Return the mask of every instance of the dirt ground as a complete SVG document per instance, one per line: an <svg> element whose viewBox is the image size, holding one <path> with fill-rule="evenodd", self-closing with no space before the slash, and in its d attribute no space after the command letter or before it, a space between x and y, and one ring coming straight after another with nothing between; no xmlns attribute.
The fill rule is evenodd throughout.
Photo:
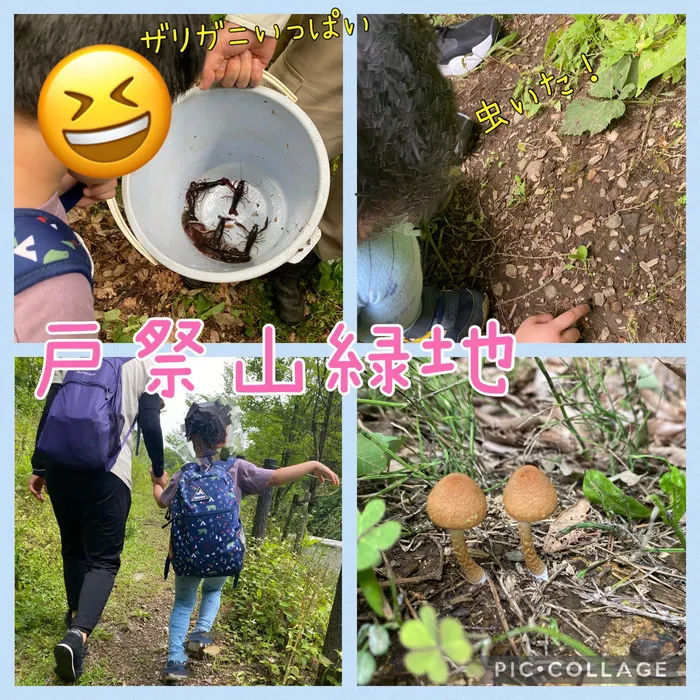
<svg viewBox="0 0 700 700"><path fill-rule="evenodd" d="M161 567L150 567L147 571L131 573L121 572L116 582L111 601L89 643L89 653L85 660L86 673L98 668L102 674L100 685L124 685L128 686L163 685L161 674L167 658L168 624L173 598L173 576L164 582ZM229 612L230 604L224 595L214 630L215 642L214 653L198 657L191 656L188 665L192 674L190 678L178 685L210 686L217 685L243 685L258 682L264 683L265 670L257 668L250 660L239 658L236 653L236 644L231 642L225 621L230 618ZM158 512L141 520L139 526L159 540L161 551L167 551L168 531L161 529L163 515ZM132 580L127 592L120 582L120 576L129 575ZM52 677L53 683L61 685L61 680ZM140 592L137 597L129 597L136 591Z"/></svg>
<svg viewBox="0 0 700 700"><path fill-rule="evenodd" d="M531 119L518 115L508 102L523 72L542 64L544 45L551 32L572 20L568 15L511 15L504 18L499 38L517 31L516 54L505 57L498 52L466 77L452 80L459 109L475 120L482 101L499 103L503 117L511 122L485 134L488 122L482 125L473 153L463 167L464 181L436 224L433 241L439 241L439 257L426 248L426 281L443 287L468 286L488 293L496 319L513 332L526 317L540 313L558 313L586 301L593 309L581 324L583 342L685 342L685 127L685 80L674 86L656 79L637 100L626 101L627 112L600 134L571 137L557 134L567 99L561 97L561 112L554 108L557 94ZM567 255L582 244L589 248L588 270L577 260L570 270ZM525 181L525 199L507 207L516 176ZM583 71L572 99L587 92L588 74ZM542 103L547 101L545 89L534 85Z"/></svg>
<svg viewBox="0 0 700 700"><path fill-rule="evenodd" d="M464 414L444 421L421 413L420 392L414 393L406 413L359 404L359 425L366 430L406 439L398 454L421 472L404 482L399 463L391 461L386 479L376 476L358 481L358 507L380 493L388 506L384 518L402 523L402 537L383 557L383 564L377 571L382 586L393 575L398 588L401 619L412 619L423 604L434 605L439 617L450 616L458 619L473 642L487 636L492 638L525 625L551 626L607 657L643 654L648 661L685 654L685 553L660 551L680 547L672 529L658 521L649 533L647 520L627 521L584 499L581 482L584 471L591 467L613 476L614 483L642 503L650 493L659 493L658 478L665 468L657 458L666 458L685 469L685 382L653 360L630 360L630 364L649 362L664 389L661 394L640 388L638 399L648 412L645 440L638 451L653 457L630 468L622 447L589 432L570 407L568 413L591 452L587 460L553 403L549 388L531 360L526 360L511 381L511 394L496 401L474 394L473 409L477 425L472 452L459 443L471 434L462 419L472 408L464 405ZM489 581L477 587L467 583L453 555L449 534L437 529L426 516L425 503L432 485L448 472L467 470L472 459L474 478L486 494L489 509L483 524L465 534L470 554L485 570ZM504 511L501 496L505 481L517 467L530 463L540 466L556 488L560 504L550 520L533 525L534 544L550 570L548 582L536 582L525 569L516 526ZM573 650L543 634L517 634L491 648L490 656L572 658ZM378 658L372 685L422 685L428 682L408 674L403 664L404 650L393 631L389 653ZM623 410L626 381L614 374L614 360L602 360L610 403ZM501 685L489 669L480 681L469 680L462 669L452 667L449 684ZM358 625L377 620L360 593L358 597ZM544 362L552 377L564 377L569 368L562 360L550 359ZM553 679L535 676L526 683L551 686ZM431 396L435 386L425 386L423 396ZM589 525L565 531L568 526L585 523ZM623 412L640 410L630 403Z"/></svg>

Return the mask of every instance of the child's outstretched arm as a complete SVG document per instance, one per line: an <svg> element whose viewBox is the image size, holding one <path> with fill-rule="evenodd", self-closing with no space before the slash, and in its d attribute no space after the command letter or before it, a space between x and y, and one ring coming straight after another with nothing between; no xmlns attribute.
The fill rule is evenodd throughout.
<svg viewBox="0 0 700 700"><path fill-rule="evenodd" d="M316 476L323 484L326 478L337 487L340 483L338 476L329 468L323 464L317 461L309 461L299 464L281 468L274 471L269 482L269 486L277 486L298 480L304 476L312 474Z"/></svg>

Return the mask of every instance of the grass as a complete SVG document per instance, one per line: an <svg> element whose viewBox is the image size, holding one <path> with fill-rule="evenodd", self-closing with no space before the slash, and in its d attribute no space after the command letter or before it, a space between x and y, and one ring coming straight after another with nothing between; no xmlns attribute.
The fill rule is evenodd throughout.
<svg viewBox="0 0 700 700"><path fill-rule="evenodd" d="M222 650L211 665L208 681L227 685L280 684L295 685L314 684L337 577L316 549L303 548L301 557L293 548L293 538L282 544L272 522L263 546L249 545L244 569L236 592L228 581L215 628ZM61 565L59 533L48 498L42 505L31 497L26 486L31 470L30 462L40 405L33 401L17 411L15 437L15 573L15 684L20 685L45 685L54 683L52 647L66 634L63 623L66 607ZM155 505L149 473L150 463L143 449L134 461L132 499L120 572L100 623L90 639L108 643L124 630L136 626L146 634L158 626L153 640L161 641L170 605L154 604L171 600L173 576L163 582L163 565L167 551L169 531L161 528L165 513ZM102 643L88 657L79 686L123 685L125 673L131 683L135 675L148 685L158 678L158 668L152 668L154 656L164 662L166 652L149 648L144 640L146 656L120 649L124 642L115 640L112 646ZM257 499L244 499L240 513L247 533L251 532Z"/></svg>
<svg viewBox="0 0 700 700"><path fill-rule="evenodd" d="M649 422L664 415L655 401L677 406L685 400L684 387L672 378L661 382L653 370L653 360L580 358L547 360L518 358L509 376L511 389L507 398L491 400L472 391L464 361L458 361L457 374L427 377L418 374L419 360L409 364L410 388L388 400L369 389L357 399L361 431L386 454L389 471L376 459L378 467L358 479L358 507L361 511L370 499L381 497L387 506L383 521L401 522L401 545L383 551L383 563L374 571L394 613L394 627L414 617L422 604L434 605L440 618L453 612L453 598L465 583L447 549L437 566L434 552L448 543L427 519L424 502L431 487L447 473L461 472L473 477L490 500L485 521L468 537L469 547L490 576L489 587L467 592L474 604L460 609L459 620L475 650L494 655L569 656L572 652L584 657L607 655L604 636L605 617L618 617L624 608L631 621L658 617L657 604L638 583L656 575L656 584L678 589L682 600L684 582L668 557L684 554L684 524L678 514L671 518L663 484L675 471L668 460L653 452L655 442ZM562 525L552 536L580 538L549 558L550 582L544 587L532 583L510 556L520 550L516 528L503 515L499 497L512 469L530 461L544 470L558 491L561 511L579 503L583 497L582 475L591 469L611 477L632 472L639 481L616 481L617 488L651 508L650 497L665 501L666 516L652 523L630 520L595 503L583 520ZM413 683L397 674L403 650L386 622L392 639L387 658L373 676L376 683ZM594 602L601 627L588 628L589 618L567 599L569 594ZM680 603L667 609L668 628L684 627L684 611ZM380 619L360 597L359 623ZM459 666L450 679L463 685L466 669ZM613 561L612 580L601 582L604 568ZM549 522L536 527L539 548ZM553 443L539 437L547 432L562 439ZM662 417L668 423L685 420L680 410L677 419ZM420 565L405 571L413 556ZM397 595L397 577L401 579L401 597ZM403 439L399 447L386 439Z"/></svg>
<svg viewBox="0 0 700 700"><path fill-rule="evenodd" d="M66 632L63 623L66 607L60 556L60 542L58 530L49 501L39 504L29 494L27 484L31 469L29 444L36 425L35 416L29 418L18 415L16 431L15 510L16 536L16 580L15 603L16 659L16 685L44 685L54 681L52 648ZM163 585L160 563L164 560L167 549L167 534L161 529L162 513L153 502L148 463L142 453L135 461L133 472L132 508L128 519L122 564L112 596L106 607L104 617L112 626L127 623L131 617L144 617L144 612L129 602L148 598ZM89 663L79 685L108 685L121 684L114 674L99 664ZM110 639L113 632L101 625L94 632L93 639ZM135 573L147 574L141 580L134 580Z"/></svg>

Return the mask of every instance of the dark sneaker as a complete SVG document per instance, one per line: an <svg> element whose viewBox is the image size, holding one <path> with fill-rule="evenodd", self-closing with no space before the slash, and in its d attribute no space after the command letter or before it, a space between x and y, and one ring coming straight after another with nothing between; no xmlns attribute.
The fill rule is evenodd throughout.
<svg viewBox="0 0 700 700"><path fill-rule="evenodd" d="M61 642L54 647L54 655L56 663L55 672L59 677L68 682L74 682L83 674L83 661L85 653L84 645L80 631L76 629L70 629Z"/></svg>
<svg viewBox="0 0 700 700"><path fill-rule="evenodd" d="M492 16L484 15L456 25L438 27L437 32L437 39L439 54L438 66L441 73L446 76L463 76L475 68L483 61L496 40L500 27L498 21Z"/></svg>
<svg viewBox="0 0 700 700"><path fill-rule="evenodd" d="M463 160L465 159L472 149L473 145L472 137L474 133L474 123L467 115L457 112L460 131L457 144L455 148L455 153Z"/></svg>
<svg viewBox="0 0 700 700"><path fill-rule="evenodd" d="M269 277L273 289L275 310L282 321L291 325L295 325L303 321L304 313L305 297L300 285L302 278L309 274L313 268L317 266L320 261L317 255L313 251L297 264L286 263L271 273Z"/></svg>
<svg viewBox="0 0 700 700"><path fill-rule="evenodd" d="M175 683L180 682L189 678L191 674L184 664L176 661L169 661L162 672L164 680Z"/></svg>
<svg viewBox="0 0 700 700"><path fill-rule="evenodd" d="M477 326L483 330L488 319L489 305L488 298L483 294L475 290L439 291L427 286L423 288L421 315L417 321L405 331L405 339L410 342L419 342L429 335L433 326L439 324L444 328L446 338L458 342L468 334L469 328Z"/></svg>
<svg viewBox="0 0 700 700"><path fill-rule="evenodd" d="M208 632L194 630L188 637L186 643L186 650L194 652L200 652L207 646L213 644L213 636Z"/></svg>

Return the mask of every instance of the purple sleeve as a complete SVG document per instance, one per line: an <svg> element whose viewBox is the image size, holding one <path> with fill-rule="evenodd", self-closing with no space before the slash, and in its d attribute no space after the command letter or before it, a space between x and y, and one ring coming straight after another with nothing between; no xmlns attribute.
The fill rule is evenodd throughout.
<svg viewBox="0 0 700 700"><path fill-rule="evenodd" d="M241 459L237 459L229 471L233 476L239 491L241 498L251 495L261 494L268 486L274 470L269 470L260 468L251 463Z"/></svg>
<svg viewBox="0 0 700 700"><path fill-rule="evenodd" d="M181 474L181 470L180 470L174 474L170 480L167 487L164 490L161 495L161 502L168 507L171 505L175 495L177 489L177 485Z"/></svg>
<svg viewBox="0 0 700 700"><path fill-rule="evenodd" d="M14 297L14 332L15 342L43 342L54 337L46 333L46 324L50 322L74 322L95 321L92 290L88 281L82 274L70 273L45 280L25 290ZM81 335L81 339L98 337L94 335Z"/></svg>

